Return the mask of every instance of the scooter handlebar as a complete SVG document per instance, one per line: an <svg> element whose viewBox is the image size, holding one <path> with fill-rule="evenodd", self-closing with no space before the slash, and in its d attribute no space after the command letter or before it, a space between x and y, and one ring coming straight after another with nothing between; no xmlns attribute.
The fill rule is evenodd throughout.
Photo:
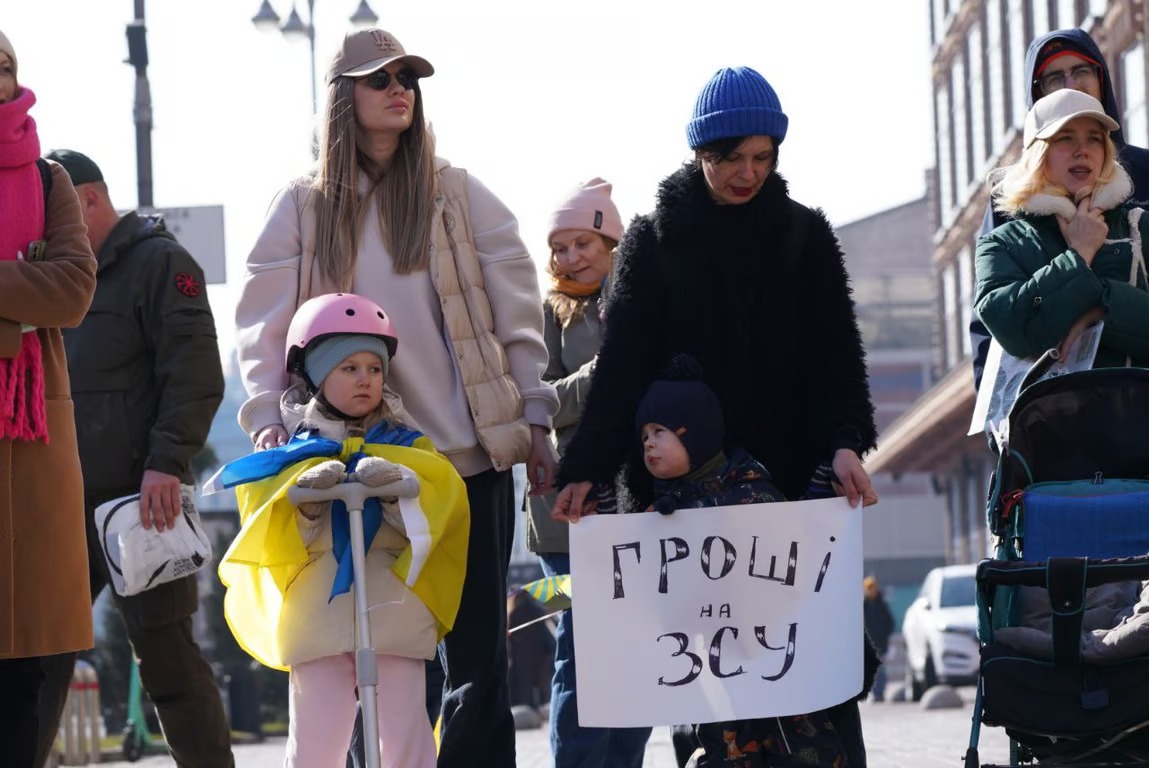
<svg viewBox="0 0 1149 768"><path fill-rule="evenodd" d="M349 509L363 509L367 498L395 498L399 497L412 498L419 495L419 480L415 477L406 477L395 482L373 487L357 481L336 484L329 488L323 489L294 486L288 490L288 499L295 507L305 503L324 502L342 500Z"/></svg>

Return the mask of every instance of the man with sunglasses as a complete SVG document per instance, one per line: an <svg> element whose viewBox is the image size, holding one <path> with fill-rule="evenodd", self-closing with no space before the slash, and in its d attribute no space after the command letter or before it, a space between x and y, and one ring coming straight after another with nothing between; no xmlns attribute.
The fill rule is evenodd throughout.
<svg viewBox="0 0 1149 768"><path fill-rule="evenodd" d="M1107 114L1119 123L1123 121L1109 70L1096 43L1089 34L1078 28L1053 31L1034 40L1029 46L1025 60L1027 109L1038 99L1063 88L1069 88L1087 93L1102 103ZM1118 151L1118 158L1133 180L1133 195L1126 205L1142 207L1149 205L1149 150L1126 144L1122 130L1110 134ZM969 326L973 363L975 390L980 387L991 339L990 333L975 314ZM1003 214L993 211L991 204L986 211L980 234L985 234L1008 220Z"/></svg>

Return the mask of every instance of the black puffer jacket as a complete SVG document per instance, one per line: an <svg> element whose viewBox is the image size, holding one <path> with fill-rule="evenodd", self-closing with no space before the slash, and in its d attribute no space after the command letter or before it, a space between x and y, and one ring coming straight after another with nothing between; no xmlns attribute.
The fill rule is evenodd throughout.
<svg viewBox="0 0 1149 768"><path fill-rule="evenodd" d="M841 251L825 216L789 200L785 180L773 173L755 198L742 205L717 205L710 197L699 166L691 162L662 182L655 213L634 219L619 248L604 338L586 406L577 433L562 458L558 484L589 480L608 483L627 462L638 471L627 473L628 509L645 508L652 499L651 481L643 466L633 415L643 392L675 352L686 352L700 361L706 383L720 396L732 445L740 445L765 466L786 498L801 498L818 463L845 446L861 454L875 446L875 432L862 345Z"/></svg>
<svg viewBox="0 0 1149 768"><path fill-rule="evenodd" d="M154 469L191 482L190 461L202 449L224 388L215 327L201 268L168 231L159 217L140 216L133 212L123 216L99 249L96 293L89 312L79 327L64 331L86 498L90 505L138 490L144 469Z"/></svg>

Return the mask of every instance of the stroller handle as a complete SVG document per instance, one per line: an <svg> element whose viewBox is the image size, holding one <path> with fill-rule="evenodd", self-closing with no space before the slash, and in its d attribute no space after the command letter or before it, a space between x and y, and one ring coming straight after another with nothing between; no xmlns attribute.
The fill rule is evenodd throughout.
<svg viewBox="0 0 1149 768"><path fill-rule="evenodd" d="M1029 369L1023 378L1017 390L1019 394L1042 378L1056 362L1060 361L1060 353L1058 348L1054 347L1047 350Z"/></svg>
<svg viewBox="0 0 1149 768"><path fill-rule="evenodd" d="M342 500L349 509L363 509L368 498L413 498L419 495L419 480L412 476L384 485L372 487L357 481L336 484L329 488L323 489L294 486L288 490L287 496L290 502L297 506L303 503L310 503Z"/></svg>

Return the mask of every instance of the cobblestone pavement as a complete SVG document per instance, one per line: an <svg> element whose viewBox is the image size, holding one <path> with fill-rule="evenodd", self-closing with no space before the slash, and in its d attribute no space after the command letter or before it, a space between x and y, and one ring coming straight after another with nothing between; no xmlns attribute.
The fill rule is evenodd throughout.
<svg viewBox="0 0 1149 768"><path fill-rule="evenodd" d="M968 743L970 729L972 688L960 689L966 705L961 708L928 711L915 704L902 703L862 704L862 715L870 768L960 768ZM545 728L518 731L518 768L547 768L551 765L549 745ZM281 738L263 744L238 746L235 751L238 768L281 768L285 745ZM647 749L645 768L675 768L668 729L660 728L655 730ZM981 761L1008 765L1008 743L1003 730L983 728L980 746ZM103 768L169 768L175 764L167 757L150 757L134 763L120 762L102 763ZM484 768L482 761L476 759L475 768Z"/></svg>

